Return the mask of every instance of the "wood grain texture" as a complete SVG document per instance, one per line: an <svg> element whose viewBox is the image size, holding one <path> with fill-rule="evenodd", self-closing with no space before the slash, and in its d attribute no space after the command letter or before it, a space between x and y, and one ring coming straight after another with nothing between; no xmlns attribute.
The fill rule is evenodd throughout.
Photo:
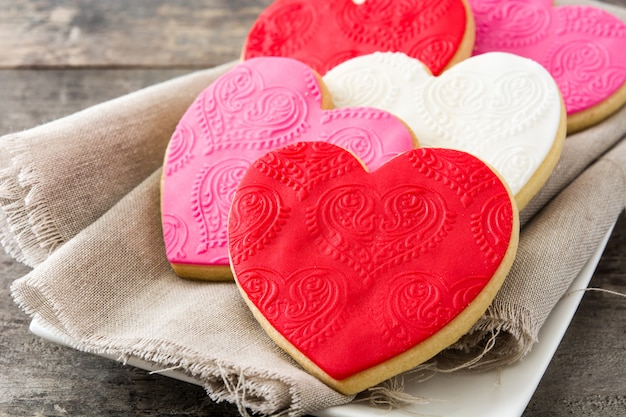
<svg viewBox="0 0 626 417"><path fill-rule="evenodd" d="M48 0L10 1L0 1L0 68L47 67L148 67L152 68L175 67L208 67L238 58L247 32L258 15L272 0L188 0L176 2L165 0L87 0Z"/></svg>
<svg viewBox="0 0 626 417"><path fill-rule="evenodd" d="M0 70L0 135L29 128L70 114L96 104L187 73L187 69L167 69L163 70L147 69L117 69L113 70L81 69L64 70L55 68L43 70L14 70Z"/></svg>
<svg viewBox="0 0 626 417"><path fill-rule="evenodd" d="M586 293L550 365L526 410L524 417L564 416L568 415L577 416L589 415L598 416L626 416L626 299L613 294L591 291ZM588 288L597 288L626 294L626 215L622 212Z"/></svg>
<svg viewBox="0 0 626 417"><path fill-rule="evenodd" d="M191 68L212 66L238 57L246 32L256 16L272 0L0 0L0 69L0 110L0 134L28 128L72 113L94 104L188 72ZM30 270L0 252L0 416L215 416L234 417L240 415L235 406L211 402L202 388L40 340L28 331L30 318L16 307L9 294L10 284ZM590 291L585 296L564 339L524 415L528 417L573 415L626 416L626 301L618 296ZM626 216L622 213L590 286L626 293ZM609 0L614 4L626 6L626 0Z"/></svg>

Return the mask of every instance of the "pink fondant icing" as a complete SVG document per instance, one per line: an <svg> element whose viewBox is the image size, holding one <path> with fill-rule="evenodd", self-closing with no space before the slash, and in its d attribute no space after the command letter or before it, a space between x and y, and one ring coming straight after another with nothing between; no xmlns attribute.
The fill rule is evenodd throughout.
<svg viewBox="0 0 626 417"><path fill-rule="evenodd" d="M616 92L626 81L626 25L616 17L598 8L586 6L567 6L553 7L551 2L546 0L469 0L476 23L476 38L474 54L495 51L509 52L535 60L544 66L555 79L562 93L568 114L573 114L595 106Z"/></svg>
<svg viewBox="0 0 626 417"><path fill-rule="evenodd" d="M412 135L398 119L383 111L365 108L322 110L322 92L315 73L303 63L289 58L266 57L252 59L238 65L203 91L183 116L169 144L164 167L164 181L162 191L162 210L163 230L167 257L171 263L206 266L228 265L226 227L227 217L233 195L241 177L252 162L270 150L298 141L326 141L345 147L359 156L370 169L376 169L393 156L414 147Z"/></svg>
<svg viewBox="0 0 626 417"><path fill-rule="evenodd" d="M330 144L309 142L296 144L270 153L255 162L245 175L235 195L229 222L229 249L236 280L249 301L287 341L332 378L341 380L386 361L416 346L443 328L469 305L497 273L506 274L500 267L506 256L512 256L508 246L517 239L516 210L507 189L493 171L477 158L460 151L437 148L420 148L397 156L375 172L369 173L346 151ZM325 167L323 178L319 166ZM485 298L485 309L490 300Z"/></svg>

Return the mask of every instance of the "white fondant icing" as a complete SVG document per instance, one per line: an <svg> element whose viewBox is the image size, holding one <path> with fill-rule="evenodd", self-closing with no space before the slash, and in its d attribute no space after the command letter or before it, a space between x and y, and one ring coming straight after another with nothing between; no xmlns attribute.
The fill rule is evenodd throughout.
<svg viewBox="0 0 626 417"><path fill-rule="evenodd" d="M558 87L549 73L535 61L506 53L488 53L470 58L458 64L437 77L433 77L422 63L401 53L385 53L379 52L346 61L328 72L323 78L337 106L369 106L389 111L402 119L414 132L421 146L451 148L471 153L494 167L506 181L514 194L519 193L544 161L553 147L562 116L562 103Z"/></svg>

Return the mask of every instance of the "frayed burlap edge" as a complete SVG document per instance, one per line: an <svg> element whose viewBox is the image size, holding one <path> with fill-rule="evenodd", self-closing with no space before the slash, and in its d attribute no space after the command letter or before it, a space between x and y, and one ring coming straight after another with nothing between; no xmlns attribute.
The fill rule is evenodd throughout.
<svg viewBox="0 0 626 417"><path fill-rule="evenodd" d="M58 232L53 220L47 208L49 204L38 197L42 194L38 188L38 174L33 166L29 164L28 159L29 148L25 142L21 141L19 136L4 138L5 143L12 145L14 152L11 156L11 164L0 171L0 198L2 209L0 228L2 235L1 242L8 254L20 262L32 267L46 259L53 250L63 243L63 238Z"/></svg>
<svg viewBox="0 0 626 417"><path fill-rule="evenodd" d="M53 334L60 334L69 346L77 350L98 355L105 355L125 364L133 357L149 363L160 369L176 370L200 382L210 398L217 403L226 402L236 405L241 415L247 417L252 414L257 415L283 417L298 417L307 413L302 404L301 395L292 388L296 385L281 375L268 372L263 374L239 367L235 364L222 361L209 361L202 355L189 348L158 340L140 339L132 339L119 340L112 345L109 338L98 336L84 338L78 342L71 328L67 328L68 323L72 323L62 310L49 302L54 299L46 285L39 282L35 285L30 283L28 276L14 282L11 288L12 297L16 303L25 313L34 318L38 316L40 325ZM289 392L289 397L285 398L281 393Z"/></svg>

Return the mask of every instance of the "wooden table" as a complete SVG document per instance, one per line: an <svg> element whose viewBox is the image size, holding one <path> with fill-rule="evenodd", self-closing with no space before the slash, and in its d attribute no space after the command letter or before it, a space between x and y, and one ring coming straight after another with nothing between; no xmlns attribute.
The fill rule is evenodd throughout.
<svg viewBox="0 0 626 417"><path fill-rule="evenodd" d="M185 73L236 59L247 31L258 14L272 0L133 0L0 0L0 134L21 130L58 118L89 106ZM140 415L237 416L236 408L227 404L214 404L201 388L56 345L33 336L28 330L29 318L15 306L9 294L10 283L30 270L0 253L0 416L121 416ZM598 415L625 416L626 410L626 300L606 293L589 292L585 297L563 341L524 416ZM590 286L626 293L626 218L622 214ZM626 5L626 0L612 0L616 4Z"/></svg>

